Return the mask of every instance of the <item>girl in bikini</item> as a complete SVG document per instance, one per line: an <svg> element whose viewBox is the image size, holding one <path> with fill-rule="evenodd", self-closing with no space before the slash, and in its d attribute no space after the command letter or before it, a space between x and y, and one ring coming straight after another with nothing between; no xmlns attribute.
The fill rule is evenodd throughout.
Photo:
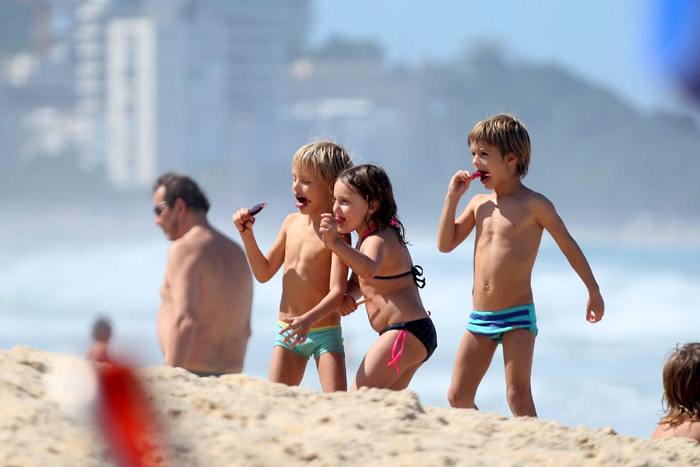
<svg viewBox="0 0 700 467"><path fill-rule="evenodd" d="M353 271L348 284L347 294L339 311L342 316L351 313L357 308L356 300L363 296L367 298L366 308L370 324L380 335L367 352L352 383L351 391L363 387L387 388L395 390L405 389L418 369L431 355L437 346L436 330L423 305L417 289L425 284L420 266L414 266L408 250L403 227L397 216L397 209L390 180L382 168L367 164L345 170L337 178L334 187L333 213L323 213L319 232L324 244L332 251ZM360 237L355 248L347 244L340 235L356 231Z"/></svg>

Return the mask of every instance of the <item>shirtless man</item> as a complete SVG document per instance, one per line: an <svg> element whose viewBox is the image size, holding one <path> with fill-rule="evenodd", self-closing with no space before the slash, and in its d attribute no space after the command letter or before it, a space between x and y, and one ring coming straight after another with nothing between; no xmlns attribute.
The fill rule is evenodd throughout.
<svg viewBox="0 0 700 467"><path fill-rule="evenodd" d="M154 200L155 222L172 242L168 254L168 260L161 292L162 301L158 314L157 332L165 364L184 368L201 376L241 373L248 340L251 334L252 277L245 255L239 246L211 226L207 219L209 202L196 183L189 177L166 172L154 184Z"/></svg>

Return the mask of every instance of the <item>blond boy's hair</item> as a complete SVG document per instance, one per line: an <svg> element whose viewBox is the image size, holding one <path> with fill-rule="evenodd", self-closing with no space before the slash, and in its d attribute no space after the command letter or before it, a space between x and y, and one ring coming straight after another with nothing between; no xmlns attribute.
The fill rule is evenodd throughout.
<svg viewBox="0 0 700 467"><path fill-rule="evenodd" d="M303 146L295 153L292 163L292 168L311 172L321 178L326 184L331 185L342 171L353 166L351 159L347 151L341 146L333 142L327 141L321 141L307 144Z"/></svg>
<svg viewBox="0 0 700 467"><path fill-rule="evenodd" d="M483 142L498 147L503 157L512 152L516 158L516 174L521 179L525 177L528 171L531 155L531 147L529 135L526 128L520 121L510 114L499 114L478 123L470 132L468 138L468 145L471 146L472 142Z"/></svg>

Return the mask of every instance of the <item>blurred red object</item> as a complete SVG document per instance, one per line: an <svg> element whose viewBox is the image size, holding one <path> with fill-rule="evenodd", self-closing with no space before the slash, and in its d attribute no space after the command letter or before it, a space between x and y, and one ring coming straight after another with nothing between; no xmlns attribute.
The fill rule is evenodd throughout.
<svg viewBox="0 0 700 467"><path fill-rule="evenodd" d="M167 465L162 455L161 437L155 417L147 396L133 370L125 365L113 363L101 366L97 371L98 383L98 396L97 415L99 428L113 455L117 464L126 467L135 467L159 465Z"/></svg>

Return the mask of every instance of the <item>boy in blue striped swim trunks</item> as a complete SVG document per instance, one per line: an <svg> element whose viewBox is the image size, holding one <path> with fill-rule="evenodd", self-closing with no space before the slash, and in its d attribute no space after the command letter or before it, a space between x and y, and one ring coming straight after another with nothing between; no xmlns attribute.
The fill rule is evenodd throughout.
<svg viewBox="0 0 700 467"><path fill-rule="evenodd" d="M495 312L485 312L475 311L470 314L467 330L475 334L479 334L490 338L498 343L502 343L504 333L518 329L525 329L532 332L536 336L538 331L534 304L527 304L529 305L518 306Z"/></svg>
<svg viewBox="0 0 700 467"><path fill-rule="evenodd" d="M457 354L448 396L451 407L476 408L475 398L478 387L489 366L498 345L503 344L508 405L515 416L537 416L530 381L535 339L538 331L531 282L531 275L543 231L547 230L588 289L586 319L592 323L599 322L604 313L604 303L597 283L584 255L548 199L524 186L522 180L528 172L531 151L529 135L523 124L510 115L500 114L479 123L470 132L468 139L475 171L460 170L450 180L438 230L438 250L448 253L461 243L475 230L473 308ZM474 195L458 219L455 212L459 201L476 177L490 193Z"/></svg>

